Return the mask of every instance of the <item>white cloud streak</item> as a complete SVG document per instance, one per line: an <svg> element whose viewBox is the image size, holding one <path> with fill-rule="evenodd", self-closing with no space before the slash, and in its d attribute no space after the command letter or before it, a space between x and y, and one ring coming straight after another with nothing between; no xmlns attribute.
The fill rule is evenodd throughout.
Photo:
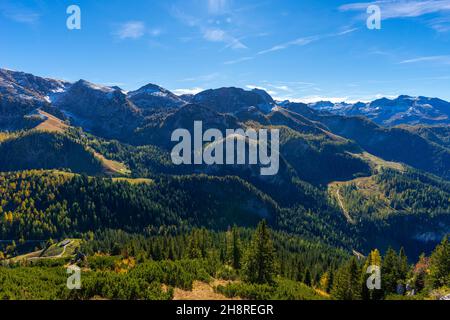
<svg viewBox="0 0 450 320"><path fill-rule="evenodd" d="M119 29L116 33L117 36L121 39L137 39L143 36L144 36L146 27L145 28L145 24L141 21L130 21L121 25Z"/></svg>
<svg viewBox="0 0 450 320"><path fill-rule="evenodd" d="M341 32L328 34L316 35L305 37L298 38L292 41L287 42L282 44L276 45L268 49L259 51L256 55L262 55L270 53L287 49L293 46L305 46L314 42L316 42L324 39L338 37L353 33L359 29L357 28L351 28L353 29L348 29ZM224 62L224 64L230 65L239 63L255 59L255 57L249 56L237 59Z"/></svg>
<svg viewBox="0 0 450 320"><path fill-rule="evenodd" d="M225 48L238 49L247 49L247 47L241 40L234 36L228 31L222 28L217 27L213 27L205 21L205 18L197 18L183 12L180 8L173 6L171 11L173 16L181 22L190 27L198 30L204 40L211 42L222 43L226 44ZM208 12L211 14L217 14L223 10L223 8L228 7L228 1L213 0L208 2Z"/></svg>
<svg viewBox="0 0 450 320"><path fill-rule="evenodd" d="M305 96L307 97L302 97L290 99L291 103L292 102L313 103L323 101L329 101L333 103L339 103L348 101L349 97L337 97L317 96Z"/></svg>
<svg viewBox="0 0 450 320"><path fill-rule="evenodd" d="M30 24L30 25L35 24L41 19L41 14L37 12L31 10L25 7L20 6L6 2L0 4L0 14L4 16L4 17L8 19L19 23Z"/></svg>
<svg viewBox="0 0 450 320"><path fill-rule="evenodd" d="M137 39L141 38L146 35L153 37L159 37L162 33L162 29L158 28L149 29L143 21L129 21L120 25L119 25L117 29L114 34L115 36L122 40L129 39Z"/></svg>
<svg viewBox="0 0 450 320"><path fill-rule="evenodd" d="M446 64L450 64L450 55L438 55L436 56L427 56L419 57L411 59L404 60L399 63L401 64L408 64L426 62L436 62Z"/></svg>
<svg viewBox="0 0 450 320"><path fill-rule="evenodd" d="M439 33L449 32L450 30L450 17L442 17L433 19L429 22L429 26Z"/></svg>
<svg viewBox="0 0 450 320"><path fill-rule="evenodd" d="M204 91L204 89L199 87L194 87L196 88L192 88L176 89L171 91L177 95L185 95L189 94L190 95L194 95L199 93L203 91Z"/></svg>
<svg viewBox="0 0 450 320"><path fill-rule="evenodd" d="M378 5L381 9L383 19L417 17L428 14L433 13L447 12L450 11L450 0L424 0L420 1L416 0L382 0L384 1L364 2L354 3L343 5L338 8L342 11L363 11L365 12L370 5Z"/></svg>
<svg viewBox="0 0 450 320"><path fill-rule="evenodd" d="M266 91L269 95L273 96L277 94L278 93L274 91L261 86L251 85L246 85L246 87L247 89L252 90L256 89Z"/></svg>
<svg viewBox="0 0 450 320"><path fill-rule="evenodd" d="M40 18L40 15L36 13L17 13L10 15L9 18L17 22L29 24L33 24L37 22Z"/></svg>
<svg viewBox="0 0 450 320"><path fill-rule="evenodd" d="M224 64L227 65L231 65L241 63L247 61L253 60L255 58L251 57L244 57L234 60L225 61Z"/></svg>
<svg viewBox="0 0 450 320"><path fill-rule="evenodd" d="M276 45L271 48L258 52L259 55L265 54L278 51L284 50L294 46L304 46L324 39L337 37L341 36L355 32L359 28L353 28L338 33L324 34L298 38L294 40L277 45Z"/></svg>
<svg viewBox="0 0 450 320"><path fill-rule="evenodd" d="M203 37L207 40L213 42L220 42L224 43L229 47L233 49L246 49L247 47L239 40L233 37L223 30L221 29L205 29L203 32Z"/></svg>

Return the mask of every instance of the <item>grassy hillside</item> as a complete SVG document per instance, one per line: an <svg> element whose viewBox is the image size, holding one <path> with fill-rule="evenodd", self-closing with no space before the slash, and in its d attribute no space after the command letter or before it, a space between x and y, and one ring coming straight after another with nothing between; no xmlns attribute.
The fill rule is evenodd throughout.
<svg viewBox="0 0 450 320"><path fill-rule="evenodd" d="M105 174L126 176L131 173L127 166L120 162L108 159L100 153L96 151L78 139L74 139L72 135L66 131L70 128L59 119L47 113L42 114L49 118L32 130L23 132L5 133L0 133L0 151L6 155L0 160L0 171L15 171L37 169L63 169L78 173L83 173L91 175L101 175Z"/></svg>
<svg viewBox="0 0 450 320"><path fill-rule="evenodd" d="M101 163L93 154L86 150L84 146L80 145L64 135L58 133L30 131L15 136L0 143L0 153L3 155L0 160L0 165L1 171L15 171L33 169L69 169L74 172L85 173L93 175L103 172L103 167Z"/></svg>
<svg viewBox="0 0 450 320"><path fill-rule="evenodd" d="M338 182L330 184L329 189L330 195L336 199L343 211L350 216L352 221L356 221L363 217L373 219L381 218L398 213L423 214L432 214L437 215L450 213L450 184L446 181L432 176L428 176L412 170L408 170L401 172L390 169L382 169L379 173L373 176L344 182Z"/></svg>
<svg viewBox="0 0 450 320"><path fill-rule="evenodd" d="M351 118L334 116L323 116L319 118L333 132L349 139L353 140L366 151L387 161L391 161L405 163L418 169L430 172L446 179L450 177L450 150L442 146L428 140L417 134L401 128L387 128L381 127L363 118L355 117Z"/></svg>

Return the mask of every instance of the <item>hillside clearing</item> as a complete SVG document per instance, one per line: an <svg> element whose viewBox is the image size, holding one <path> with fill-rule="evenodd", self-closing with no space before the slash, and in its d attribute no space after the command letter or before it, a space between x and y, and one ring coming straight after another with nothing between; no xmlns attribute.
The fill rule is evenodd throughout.
<svg viewBox="0 0 450 320"><path fill-rule="evenodd" d="M10 135L9 134L4 132L0 132L0 143L5 140L8 139Z"/></svg>
<svg viewBox="0 0 450 320"><path fill-rule="evenodd" d="M347 200L342 190L350 188L354 188L354 192L358 193L360 197L366 201L376 203L380 211L390 212L395 210L389 206L389 201L381 190L376 181L375 176L383 170L388 169L395 170L401 172L405 172L406 168L402 164L394 162L386 161L367 152L357 154L350 153L352 156L357 157L369 163L374 175L367 177L361 177L347 181L337 181L333 182L328 185L328 191L331 198L335 199L342 212L349 223L354 224L358 221L354 219L360 214L357 212L352 212L347 204Z"/></svg>
<svg viewBox="0 0 450 320"><path fill-rule="evenodd" d="M35 130L48 132L64 133L69 127L69 125L64 122L56 117L44 111L40 110L38 110L38 114L41 116L46 119L46 120L39 124L35 129Z"/></svg>
<svg viewBox="0 0 450 320"><path fill-rule="evenodd" d="M44 259L56 259L61 258L72 257L81 244L82 239L66 239L62 241L54 244L53 244L47 248L15 257L9 260L12 263L23 261L34 261Z"/></svg>
<svg viewBox="0 0 450 320"><path fill-rule="evenodd" d="M152 184L155 182L151 179L143 178L138 178L134 179L130 178L118 177L120 178L113 178L112 180L115 182L127 182L131 184Z"/></svg>
<svg viewBox="0 0 450 320"><path fill-rule="evenodd" d="M391 169L403 172L405 171L405 167L401 163L388 161L382 159L378 157L367 152L364 152L359 154L355 154L351 153L352 156L359 158L363 160L367 161L374 171L378 172L382 169Z"/></svg>
<svg viewBox="0 0 450 320"><path fill-rule="evenodd" d="M38 115L46 119L46 120L39 124L34 130L40 131L56 133L64 133L70 126L61 120L54 116L42 110L38 110ZM127 176L132 172L124 164L113 160L108 159L99 153L94 151L90 148L86 148L92 152L97 159L100 160L105 170L111 174L115 174ZM0 142L2 139L0 135Z"/></svg>
<svg viewBox="0 0 450 320"><path fill-rule="evenodd" d="M131 174L131 171L129 170L125 164L112 160L106 159L104 156L97 152L89 148L89 150L93 152L94 156L99 160L100 160L106 171L112 174L116 174L120 175L127 176Z"/></svg>
<svg viewBox="0 0 450 320"><path fill-rule="evenodd" d="M231 281L219 280L215 279L211 283L207 283L198 281L193 282L193 291L188 291L177 288L174 291L174 295L173 300L213 300L217 301L226 300L242 300L240 299L232 299L228 298L221 294L215 292L215 288L220 285L225 286L232 282Z"/></svg>

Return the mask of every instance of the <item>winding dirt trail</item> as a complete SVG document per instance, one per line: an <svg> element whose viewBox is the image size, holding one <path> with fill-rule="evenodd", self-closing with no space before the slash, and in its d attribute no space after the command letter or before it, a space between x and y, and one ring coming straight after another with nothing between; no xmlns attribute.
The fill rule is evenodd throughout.
<svg viewBox="0 0 450 320"><path fill-rule="evenodd" d="M339 187L337 187L336 194L338 201L339 205L341 208L344 214L344 215L349 223L354 224L355 224L355 222L352 218L347 210L344 206L341 195L340 196L340 191Z"/></svg>

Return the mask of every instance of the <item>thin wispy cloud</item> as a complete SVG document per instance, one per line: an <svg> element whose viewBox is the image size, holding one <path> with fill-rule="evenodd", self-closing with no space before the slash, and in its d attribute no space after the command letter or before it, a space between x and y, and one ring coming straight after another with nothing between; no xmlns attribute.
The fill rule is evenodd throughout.
<svg viewBox="0 0 450 320"><path fill-rule="evenodd" d="M243 57L238 59L226 61L223 63L226 65L232 65L240 63L247 61L253 60L255 58L253 57Z"/></svg>
<svg viewBox="0 0 450 320"><path fill-rule="evenodd" d="M290 99L290 101L295 102L309 103L313 103L323 101L328 101L334 103L339 103L349 101L349 97L338 97L320 96L314 95L312 96L308 96Z"/></svg>
<svg viewBox="0 0 450 320"><path fill-rule="evenodd" d="M316 84L310 82L296 81L278 81L274 83L267 81L263 81L259 84L253 84L244 86L248 89L259 89L264 90L270 94L275 100L279 101L283 101L288 100L294 102L299 102L302 96L310 96L312 91L316 92L318 91L322 91L321 89L316 87Z"/></svg>
<svg viewBox="0 0 450 320"><path fill-rule="evenodd" d="M261 86L251 85L246 85L245 87L250 90L252 90L256 89L266 91L269 95L274 96L278 93L277 92L266 88Z"/></svg>
<svg viewBox="0 0 450 320"><path fill-rule="evenodd" d="M29 24L36 24L41 19L41 14L27 8L20 6L21 7L8 3L0 3L0 14L6 18L13 21L20 23Z"/></svg>
<svg viewBox="0 0 450 320"><path fill-rule="evenodd" d="M294 46L305 46L312 43L329 38L337 37L352 33L358 30L358 28L351 28L353 29L348 29L338 33L324 34L298 38L294 40L280 44L274 46L268 49L258 52L258 55L260 55L278 51L284 50Z"/></svg>
<svg viewBox="0 0 450 320"><path fill-rule="evenodd" d="M210 17L198 17L187 13L176 6L172 6L171 13L177 20L186 25L197 30L200 34L201 38L209 42L221 43L225 44L225 48L238 49L247 49L247 46L238 38L232 34L232 32L223 27L219 27L214 19L207 19ZM208 2L208 13L216 15L220 13L224 13L225 8L228 8L228 1L220 0L212 0ZM229 23L230 19L226 19Z"/></svg>
<svg viewBox="0 0 450 320"><path fill-rule="evenodd" d="M145 29L146 31L145 23L141 21L130 21L121 25L116 33L116 36L120 39L136 39L140 38L145 35Z"/></svg>
<svg viewBox="0 0 450 320"><path fill-rule="evenodd" d="M203 91L204 91L204 89L199 87L194 87L196 88L188 88L176 89L171 92L175 93L177 95L194 95L199 93Z"/></svg>
<svg viewBox="0 0 450 320"><path fill-rule="evenodd" d="M442 17L433 19L429 22L429 26L436 31L440 33L449 32L450 32L450 16L448 17Z"/></svg>
<svg viewBox="0 0 450 320"><path fill-rule="evenodd" d="M369 6L374 4L380 6L382 13L382 18L385 19L411 17L418 17L426 14L450 11L450 0L421 0L423 1L415 0L383 0L385 1L364 2L354 3L343 5L338 8L342 11L366 11Z"/></svg>
<svg viewBox="0 0 450 320"><path fill-rule="evenodd" d="M338 8L343 12L348 11L358 11L362 13L361 18L367 18L366 11L369 5L378 5L381 9L381 15L383 20L399 18L415 18L431 14L446 15L450 12L450 0L394 0L381 0L381 1L353 3L344 5ZM450 28L448 24L449 20L448 16L433 19L427 23L429 26L438 32L446 32L450 30Z"/></svg>
<svg viewBox="0 0 450 320"><path fill-rule="evenodd" d="M274 88L282 91L290 92L292 91L291 88L287 87L289 86L283 85L279 86L275 85L270 85Z"/></svg>
<svg viewBox="0 0 450 320"><path fill-rule="evenodd" d="M283 81L274 83L272 82L266 82L268 81L264 82L266 86L282 91L289 93L302 92L307 91L314 90L314 87L317 86L315 83L300 81Z"/></svg>
<svg viewBox="0 0 450 320"><path fill-rule="evenodd" d="M147 28L146 24L142 21L129 21L119 25L116 31L114 32L115 36L122 40L129 39L138 39L143 37L147 35L151 37L157 37L162 34L162 30L159 28Z"/></svg>
<svg viewBox="0 0 450 320"><path fill-rule="evenodd" d="M154 36L152 37L157 37L161 35L162 34L162 30L159 28L153 28L155 29L150 29L147 31L149 35Z"/></svg>
<svg viewBox="0 0 450 320"><path fill-rule="evenodd" d="M11 15L10 14L9 18L17 22L29 24L33 24L37 22L40 18L41 17L40 14L34 13L16 13Z"/></svg>
<svg viewBox="0 0 450 320"><path fill-rule="evenodd" d="M303 46L319 40L320 38L321 37L314 36L312 37L298 38L298 39L288 42L282 44L276 45L268 49L258 52L258 54L264 54L277 51L283 50L288 48L292 46Z"/></svg>
<svg viewBox="0 0 450 320"><path fill-rule="evenodd" d="M292 41L286 42L285 43L276 45L268 49L259 51L256 55L262 55L270 53L287 49L294 46L305 46L314 42L317 42L325 39L330 38L338 37L353 33L359 29L357 28L352 28L336 33L324 34L298 38ZM245 62L256 58L252 56L247 56L239 59L224 62L224 64L232 65L233 64Z"/></svg>
<svg viewBox="0 0 450 320"><path fill-rule="evenodd" d="M434 62L446 64L450 64L450 55L438 55L436 56L424 56L406 60L400 61L400 64L409 64L427 62Z"/></svg>
<svg viewBox="0 0 450 320"><path fill-rule="evenodd" d="M236 49L245 49L247 48L239 39L235 38L223 30L221 29L205 29L203 32L203 37L207 40L213 42L221 42L226 44L226 48L231 47L229 48Z"/></svg>

